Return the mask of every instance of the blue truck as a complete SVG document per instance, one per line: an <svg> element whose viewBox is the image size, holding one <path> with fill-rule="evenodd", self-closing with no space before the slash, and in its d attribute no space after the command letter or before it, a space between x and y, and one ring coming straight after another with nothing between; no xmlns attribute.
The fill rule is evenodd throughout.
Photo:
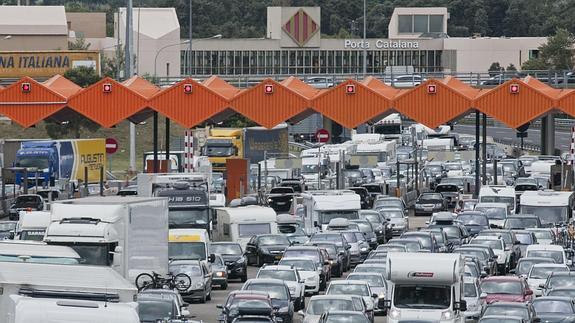
<svg viewBox="0 0 575 323"><path fill-rule="evenodd" d="M106 167L106 157L105 139L70 139L68 140L46 140L28 141L22 142L20 149L16 153L16 157L14 163L14 167L24 167L30 170L36 169L37 173L30 174L29 177L32 181L38 180L39 184L54 186L56 181L63 179L74 181L80 179L84 180L84 169L88 167L88 179L89 183L95 183L99 181L100 173L100 168ZM20 184L23 179L23 173L18 172L16 175L16 183Z"/></svg>

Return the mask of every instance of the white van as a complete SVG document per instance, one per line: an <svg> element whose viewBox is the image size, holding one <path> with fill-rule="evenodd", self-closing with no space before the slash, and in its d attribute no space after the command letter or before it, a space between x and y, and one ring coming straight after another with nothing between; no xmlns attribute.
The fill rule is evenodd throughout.
<svg viewBox="0 0 575 323"><path fill-rule="evenodd" d="M208 232L204 229L170 229L169 232L168 244L169 248L169 259L186 259L208 260L209 256L209 252L208 248L210 241Z"/></svg>
<svg viewBox="0 0 575 323"><path fill-rule="evenodd" d="M402 253L390 252L387 256L387 269L386 278L388 282L388 298L385 302L388 312L387 323L397 323L401 321L419 320L423 318L434 322L465 323L466 302L463 297L463 290L464 262L462 256L457 254L440 254Z"/></svg>
<svg viewBox="0 0 575 323"><path fill-rule="evenodd" d="M360 196L351 190L331 190L329 191L321 191L307 192L302 194L304 209L304 222L306 233L310 234L319 230L325 230L332 219L337 218L342 218L350 220L359 219L359 210L361 209Z"/></svg>
<svg viewBox="0 0 575 323"><path fill-rule="evenodd" d="M525 191L522 195L520 202L521 214L531 214L538 217L543 225L552 225L560 223L567 223L569 219L571 219L575 202L575 192L563 192L547 190L545 191Z"/></svg>
<svg viewBox="0 0 575 323"><path fill-rule="evenodd" d="M503 203L507 204L508 208L508 214L512 215L516 213L516 199L515 188L510 186L498 185L486 185L481 187L479 194L479 203Z"/></svg>
<svg viewBox="0 0 575 323"><path fill-rule="evenodd" d="M25 240L42 241L44 238L46 230L50 224L51 220L51 215L50 211L21 211L19 219L17 236L19 240Z"/></svg>
<svg viewBox="0 0 575 323"><path fill-rule="evenodd" d="M214 235L214 241L232 241L240 243L243 251L252 236L262 234L278 234L277 219L277 214L272 208L253 205L250 206L221 208L217 209L217 229Z"/></svg>

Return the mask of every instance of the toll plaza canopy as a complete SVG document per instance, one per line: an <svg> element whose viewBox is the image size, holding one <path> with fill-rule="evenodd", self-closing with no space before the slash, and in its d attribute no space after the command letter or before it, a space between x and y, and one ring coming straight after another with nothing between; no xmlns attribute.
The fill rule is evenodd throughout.
<svg viewBox="0 0 575 323"><path fill-rule="evenodd" d="M317 89L292 76L281 82L267 79L250 88L240 90L214 75L201 83L188 78L166 88L159 88L141 77L134 77L121 83L109 78L105 78L86 88L82 88L62 76L58 75L42 83L26 77L0 90L0 114L9 118L23 127L29 127L47 118L64 123L72 114L80 114L104 127L111 127L127 119L133 122L140 122L156 112L173 120L187 129L206 122L217 122L236 112L260 125L269 128L283 122L295 123L314 113L320 113L347 128L354 128L366 122L373 122L393 112L398 112L420 123L433 128L459 118L472 111L482 112L512 128L516 128L551 112L560 111L575 117L575 90L553 88L531 77L510 80L494 88L488 89L477 89L453 77L428 80L418 86L408 89L396 89L373 77L368 77L362 81L349 80L329 89Z"/></svg>

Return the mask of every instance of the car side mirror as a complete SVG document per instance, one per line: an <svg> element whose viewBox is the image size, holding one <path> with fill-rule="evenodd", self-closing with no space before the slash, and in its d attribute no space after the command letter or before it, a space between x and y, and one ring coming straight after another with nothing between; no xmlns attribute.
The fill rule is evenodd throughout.
<svg viewBox="0 0 575 323"><path fill-rule="evenodd" d="M514 241L513 245L514 243L514 245L518 245L521 243L518 241Z"/></svg>
<svg viewBox="0 0 575 323"><path fill-rule="evenodd" d="M467 304L465 300L460 300L459 302L455 302L454 307L455 310L458 310L462 312L467 311Z"/></svg>
<svg viewBox="0 0 575 323"><path fill-rule="evenodd" d="M297 310L297 314L303 317L304 315L305 317L305 314L303 310L299 310L298 312Z"/></svg>
<svg viewBox="0 0 575 323"><path fill-rule="evenodd" d="M218 304L217 303L216 308L221 309L223 309L223 304Z"/></svg>
<svg viewBox="0 0 575 323"><path fill-rule="evenodd" d="M345 249L346 247L346 251L347 250L351 249L351 246L350 245L346 245Z"/></svg>
<svg viewBox="0 0 575 323"><path fill-rule="evenodd" d="M184 302L180 305L182 305L182 307L186 307L190 306L190 304L186 302Z"/></svg>
<svg viewBox="0 0 575 323"><path fill-rule="evenodd" d="M326 262L325 260L323 264L325 265L329 265L330 264L329 261L326 260Z"/></svg>
<svg viewBox="0 0 575 323"><path fill-rule="evenodd" d="M211 254L208 256L208 260L210 263L214 263L215 259L215 254Z"/></svg>
<svg viewBox="0 0 575 323"><path fill-rule="evenodd" d="M313 222L314 227L319 227L318 222L316 221Z"/></svg>
<svg viewBox="0 0 575 323"><path fill-rule="evenodd" d="M514 274L516 273L516 269L511 269L510 268L509 273Z"/></svg>

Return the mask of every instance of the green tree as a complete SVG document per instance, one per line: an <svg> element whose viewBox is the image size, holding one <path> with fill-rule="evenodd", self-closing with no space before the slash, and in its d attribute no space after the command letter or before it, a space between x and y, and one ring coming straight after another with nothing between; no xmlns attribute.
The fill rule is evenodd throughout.
<svg viewBox="0 0 575 323"><path fill-rule="evenodd" d="M506 71L517 71L517 69L514 64L511 63L506 67Z"/></svg>
<svg viewBox="0 0 575 323"><path fill-rule="evenodd" d="M83 37L78 37L72 42L69 41L68 44L68 49L71 50L88 50L91 44L87 42L86 41Z"/></svg>
<svg viewBox="0 0 575 323"><path fill-rule="evenodd" d="M98 124L77 113L73 113L65 122L46 121L45 126L48 135L53 139L68 138L80 138L83 131L96 132L100 127ZM68 70L63 76L76 84L82 87L86 87L99 81L101 78L93 68L81 66Z"/></svg>
<svg viewBox="0 0 575 323"><path fill-rule="evenodd" d="M119 73L124 70L124 51L121 45L118 50L114 52L114 55L101 55L102 59L102 73L105 77L109 77L119 79Z"/></svg>
<svg viewBox="0 0 575 323"><path fill-rule="evenodd" d="M501 66L499 62L493 62L490 66L488 70L490 76L494 76L499 75L503 68Z"/></svg>
<svg viewBox="0 0 575 323"><path fill-rule="evenodd" d="M522 65L522 69L527 70L542 70L546 69L561 70L569 70L573 69L573 55L572 48L575 43L575 36L565 29L558 29L554 36L548 38L547 42L539 47L539 53L538 57L532 58L527 61Z"/></svg>

